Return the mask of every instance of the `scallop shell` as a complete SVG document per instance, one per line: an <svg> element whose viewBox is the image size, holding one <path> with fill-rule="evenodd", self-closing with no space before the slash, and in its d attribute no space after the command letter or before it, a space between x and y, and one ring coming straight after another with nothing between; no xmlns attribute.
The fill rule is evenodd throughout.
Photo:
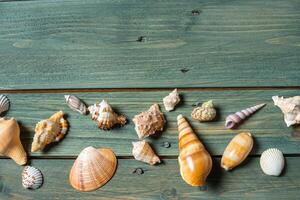
<svg viewBox="0 0 300 200"><path fill-rule="evenodd" d="M22 165L26 164L27 160L27 155L24 149L20 140L20 129L18 124L17 121L13 118L8 119L4 118L0 118L0 154L9 157L14 160L17 164Z"/></svg>
<svg viewBox="0 0 300 200"><path fill-rule="evenodd" d="M25 166L22 172L22 184L24 188L29 189L37 189L42 186L43 182L43 176L40 170L34 167L30 166Z"/></svg>
<svg viewBox="0 0 300 200"><path fill-rule="evenodd" d="M247 132L243 132L238 134L230 141L223 154L221 161L221 167L228 171L234 168L243 162L251 151L253 146L253 139L251 134Z"/></svg>
<svg viewBox="0 0 300 200"><path fill-rule="evenodd" d="M148 111L145 111L139 114L134 116L133 121L135 125L135 129L138 135L139 139L142 139L149 136L154 134L159 131L162 131L165 123L165 119L163 113L160 111L159 106L158 104L153 104Z"/></svg>
<svg viewBox="0 0 300 200"><path fill-rule="evenodd" d="M263 172L267 175L275 176L279 176L281 173L283 169L285 164L284 157L281 151L275 148L270 148L263 152L260 158L260 165Z"/></svg>
<svg viewBox="0 0 300 200"><path fill-rule="evenodd" d="M208 121L212 121L216 116L216 111L213 105L212 99L202 104L201 107L197 107L192 111L191 116L193 119L198 120L201 122Z"/></svg>
<svg viewBox="0 0 300 200"><path fill-rule="evenodd" d="M231 114L226 118L225 127L229 129L235 128L234 127L238 124L239 124L248 117L250 116L260 109L267 104L260 104L255 106L254 106L240 111L233 114Z"/></svg>
<svg viewBox="0 0 300 200"><path fill-rule="evenodd" d="M8 97L7 97L4 95L0 95L0 114L8 110L10 105L10 101L9 101Z"/></svg>
<svg viewBox="0 0 300 200"><path fill-rule="evenodd" d="M160 163L160 161L159 157L155 154L153 150L149 144L143 140L144 141L132 142L133 147L132 154L136 160L142 161L143 162L148 163L151 165L155 165L156 163Z"/></svg>
<svg viewBox="0 0 300 200"><path fill-rule="evenodd" d="M61 110L53 115L48 119L38 122L35 128L35 133L32 145L31 151L34 152L38 151L43 150L45 146L53 142L57 142L61 140L64 136L66 133L68 129L68 123L63 117L64 114Z"/></svg>
<svg viewBox="0 0 300 200"><path fill-rule="evenodd" d="M125 116L116 114L113 110L111 106L107 103L108 102L104 100L98 105L94 104L94 105L88 107L88 109L90 112L92 119L98 122L98 126L100 129L107 130L111 129L114 125L118 124L122 125L121 126L126 124L126 120L127 121Z"/></svg>
<svg viewBox="0 0 300 200"><path fill-rule="evenodd" d="M212 159L210 155L207 151L204 146L193 131L189 124L183 116L179 115L177 118L178 129L179 135L178 140L179 138L179 154L178 158L180 170L180 174L185 182L192 186L199 186L201 187L206 185L206 179L210 172L212 168Z"/></svg>
<svg viewBox="0 0 300 200"><path fill-rule="evenodd" d="M72 110L81 113L79 114L86 115L87 113L87 108L85 104L78 98L76 96L70 95L66 95L64 96L67 104Z"/></svg>
<svg viewBox="0 0 300 200"><path fill-rule="evenodd" d="M101 148L103 149L96 149L90 146L81 151L81 152L75 161L71 169L69 177L69 181L72 187L77 190L86 192L95 190L101 187L109 181L113 176L116 170L117 165L117 161L116 157L114 153L111 149Z"/></svg>
<svg viewBox="0 0 300 200"><path fill-rule="evenodd" d="M169 95L163 98L163 102L166 110L169 111L170 111L174 110L175 106L180 102L180 97L178 92L177 89L175 89L170 93L169 94Z"/></svg>
<svg viewBox="0 0 300 200"><path fill-rule="evenodd" d="M300 124L300 96L296 96L288 98L279 97L277 96L273 96L272 98L274 102L274 105L279 107L283 113L284 115L284 120L287 126L288 127L295 124Z"/></svg>

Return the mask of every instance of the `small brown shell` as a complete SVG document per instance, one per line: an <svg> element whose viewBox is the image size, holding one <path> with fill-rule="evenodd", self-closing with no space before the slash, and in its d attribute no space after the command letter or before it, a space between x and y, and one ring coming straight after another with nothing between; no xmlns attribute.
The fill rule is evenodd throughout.
<svg viewBox="0 0 300 200"><path fill-rule="evenodd" d="M64 96L67 104L72 110L78 112L83 115L86 115L87 113L87 108L86 106L80 99L73 95L66 95Z"/></svg>
<svg viewBox="0 0 300 200"><path fill-rule="evenodd" d="M197 107L192 111L191 116L192 118L201 122L210 121L214 120L214 119L216 116L216 111L213 105L212 100L209 101L204 103L203 103L201 107Z"/></svg>
<svg viewBox="0 0 300 200"><path fill-rule="evenodd" d="M133 121L135 125L135 129L138 135L139 139L142 139L149 136L154 134L159 131L162 131L165 123L165 119L163 113L160 111L159 106L158 104L153 104L148 111L145 111L139 114L134 116Z"/></svg>
<svg viewBox="0 0 300 200"><path fill-rule="evenodd" d="M149 165L154 165L161 162L159 158L154 152L150 145L145 141L143 140L144 141L132 142L133 147L132 154L136 160L142 161L143 162L151 164Z"/></svg>

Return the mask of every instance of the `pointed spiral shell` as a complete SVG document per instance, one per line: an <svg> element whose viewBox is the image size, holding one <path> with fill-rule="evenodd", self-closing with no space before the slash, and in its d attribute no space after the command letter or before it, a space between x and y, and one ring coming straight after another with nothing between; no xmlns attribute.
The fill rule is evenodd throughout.
<svg viewBox="0 0 300 200"><path fill-rule="evenodd" d="M80 99L75 96L71 95L66 95L64 96L67 104L72 110L78 112L83 115L86 115L87 113L87 107Z"/></svg>
<svg viewBox="0 0 300 200"><path fill-rule="evenodd" d="M236 125L240 123L245 119L257 111L264 106L266 105L264 104L260 104L255 106L254 106L240 111L233 114L231 114L226 118L225 127L229 129L231 129L235 127Z"/></svg>
<svg viewBox="0 0 300 200"><path fill-rule="evenodd" d="M281 173L283 169L285 164L284 157L281 151L275 148L270 148L263 152L260 158L260 165L263 172L267 175L275 176L279 176Z"/></svg>
<svg viewBox="0 0 300 200"><path fill-rule="evenodd" d="M10 105L10 101L9 101L8 97L7 97L4 95L0 95L0 114L8 110Z"/></svg>
<svg viewBox="0 0 300 200"><path fill-rule="evenodd" d="M36 189L40 187L43 183L43 176L40 170L34 167L30 166L25 166L22 172L22 184L24 188L29 189Z"/></svg>

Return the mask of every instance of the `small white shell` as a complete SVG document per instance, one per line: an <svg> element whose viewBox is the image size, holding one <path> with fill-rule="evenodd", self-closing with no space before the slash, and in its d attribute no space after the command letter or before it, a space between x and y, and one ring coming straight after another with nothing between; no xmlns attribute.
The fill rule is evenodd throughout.
<svg viewBox="0 0 300 200"><path fill-rule="evenodd" d="M8 110L10 105L10 102L8 98L4 95L0 95L0 114Z"/></svg>
<svg viewBox="0 0 300 200"><path fill-rule="evenodd" d="M166 110L169 111L170 111L174 110L175 106L180 102L180 97L178 92L177 89L175 89L170 93L169 94L169 95L163 98L163 102Z"/></svg>
<svg viewBox="0 0 300 200"><path fill-rule="evenodd" d="M24 188L29 189L36 189L40 187L43 183L43 176L40 170L34 167L30 166L25 166L22 172L22 184Z"/></svg>
<svg viewBox="0 0 300 200"><path fill-rule="evenodd" d="M263 172L268 175L275 176L279 176L281 173L283 169L285 164L284 157L281 151L275 148L270 148L263 152L260 158L260 165Z"/></svg>

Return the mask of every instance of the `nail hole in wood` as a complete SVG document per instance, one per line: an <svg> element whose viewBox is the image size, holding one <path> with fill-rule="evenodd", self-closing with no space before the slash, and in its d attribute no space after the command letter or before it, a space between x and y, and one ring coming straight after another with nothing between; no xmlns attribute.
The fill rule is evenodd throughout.
<svg viewBox="0 0 300 200"><path fill-rule="evenodd" d="M198 10L192 10L191 12L193 16L196 16L200 14L200 11Z"/></svg>
<svg viewBox="0 0 300 200"><path fill-rule="evenodd" d="M182 73L185 73L189 71L189 69L185 68L184 68L180 70Z"/></svg>
<svg viewBox="0 0 300 200"><path fill-rule="evenodd" d="M135 168L137 169L133 169L135 170L131 173L135 174L140 175L144 173L144 170L141 168Z"/></svg>
<svg viewBox="0 0 300 200"><path fill-rule="evenodd" d="M146 42L147 41L147 37L145 36L139 36L137 40L135 41L140 42Z"/></svg>

